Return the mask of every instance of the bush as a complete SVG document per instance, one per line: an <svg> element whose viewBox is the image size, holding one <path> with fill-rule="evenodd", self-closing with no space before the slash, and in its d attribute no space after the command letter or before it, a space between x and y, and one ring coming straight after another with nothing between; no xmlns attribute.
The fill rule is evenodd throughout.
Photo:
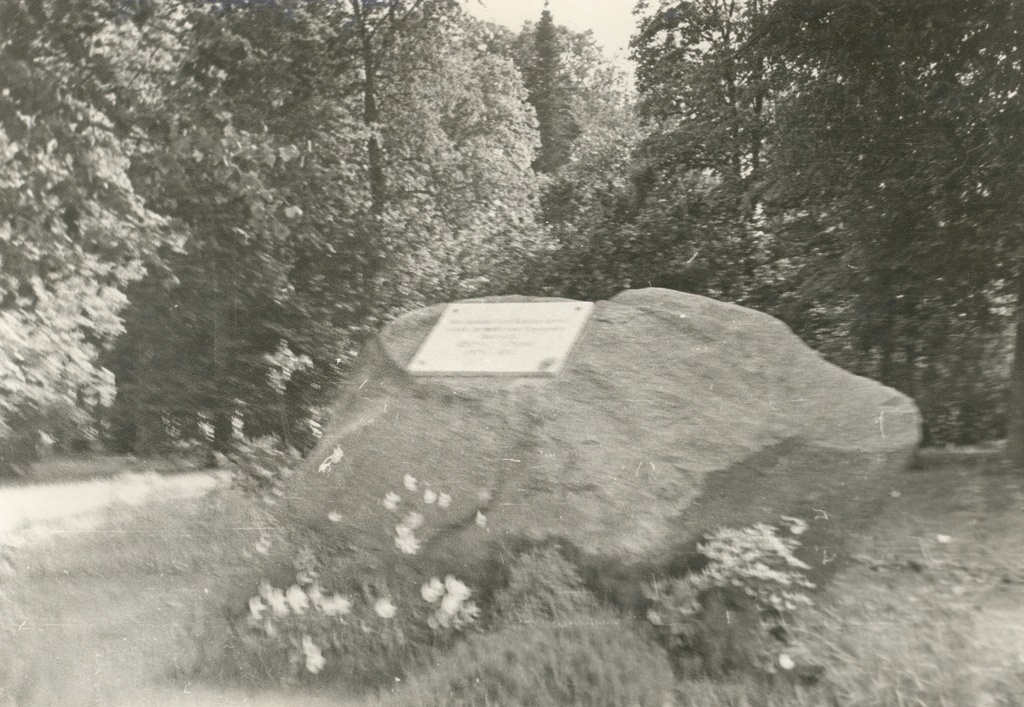
<svg viewBox="0 0 1024 707"><path fill-rule="evenodd" d="M529 705L544 706L585 705L594 707L663 706L674 688L672 670L662 649L612 614L600 612L588 616L579 614L572 623L539 623L508 627L494 633L473 636L442 659L433 671L412 681L398 696L397 705L463 707L490 705Z"/></svg>
<svg viewBox="0 0 1024 707"><path fill-rule="evenodd" d="M597 603L572 564L563 558L556 548L548 548L521 556L511 568L508 586L496 592L493 600L492 613L497 625L517 625L527 623L544 623L565 621L572 617L595 612Z"/></svg>
<svg viewBox="0 0 1024 707"><path fill-rule="evenodd" d="M804 590L815 587L802 573L809 567L793 555L799 544L794 538L778 536L775 528L762 523L741 529L723 528L711 534L697 549L708 558L708 565L700 572L651 584L646 593L651 603L648 615L685 675L695 668L701 672L718 675L736 670L774 672L777 666L792 670L792 656L780 652L782 645L792 642L788 622L798 609L811 603ZM784 517L792 534L799 535L807 528L801 519Z"/></svg>

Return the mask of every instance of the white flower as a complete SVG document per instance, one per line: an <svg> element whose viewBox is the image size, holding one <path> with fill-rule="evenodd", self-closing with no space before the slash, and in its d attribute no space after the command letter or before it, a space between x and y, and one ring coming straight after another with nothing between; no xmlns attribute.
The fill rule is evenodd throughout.
<svg viewBox="0 0 1024 707"><path fill-rule="evenodd" d="M446 618L455 616L458 612L461 605L461 600L457 597L447 593L442 600L440 605L439 614Z"/></svg>
<svg viewBox="0 0 1024 707"><path fill-rule="evenodd" d="M444 594L445 590L444 586L438 577L433 577L430 581L421 586L421 595L426 602L431 603L436 602Z"/></svg>
<svg viewBox="0 0 1024 707"><path fill-rule="evenodd" d="M421 544L420 540L415 537L412 530L406 526L398 525L396 529L395 545L402 553L413 555L417 553L420 548Z"/></svg>
<svg viewBox="0 0 1024 707"><path fill-rule="evenodd" d="M384 496L383 505L389 510L395 510L402 499L399 495L390 491Z"/></svg>
<svg viewBox="0 0 1024 707"><path fill-rule="evenodd" d="M251 616L257 619L261 618L263 611L267 609L267 607L263 602L259 596L252 596L249 601L249 607Z"/></svg>
<svg viewBox="0 0 1024 707"><path fill-rule="evenodd" d="M305 662L308 672L316 674L324 667L326 661L322 654L321 649L315 644L310 636L307 634L303 636L302 649L305 656Z"/></svg>
<svg viewBox="0 0 1024 707"><path fill-rule="evenodd" d="M269 538L262 534L255 546L255 550L259 553L265 555L267 554L271 546L271 542Z"/></svg>
<svg viewBox="0 0 1024 707"><path fill-rule="evenodd" d="M323 596L319 585L314 581L306 591L308 597L313 606L320 607Z"/></svg>
<svg viewBox="0 0 1024 707"><path fill-rule="evenodd" d="M936 537L937 542L941 544L947 544L951 543L953 539L950 535L938 534Z"/></svg>
<svg viewBox="0 0 1024 707"><path fill-rule="evenodd" d="M342 617L351 611L351 601L347 598L338 594L333 594L332 596L323 598L320 603L320 607L324 614L329 617L337 616Z"/></svg>
<svg viewBox="0 0 1024 707"><path fill-rule="evenodd" d="M779 667L780 667L784 670L792 670L796 665L795 661L786 653L781 653L778 658Z"/></svg>
<svg viewBox="0 0 1024 707"><path fill-rule="evenodd" d="M262 583L260 590L260 594L270 607L275 617L286 616L289 614L289 608L285 597L285 593L280 589L273 587L267 583Z"/></svg>
<svg viewBox="0 0 1024 707"><path fill-rule="evenodd" d="M284 595L289 606L294 613L299 615L303 614L309 605L309 600L305 592L297 584L293 584Z"/></svg>
<svg viewBox="0 0 1024 707"><path fill-rule="evenodd" d="M406 489L410 491L416 491L418 482L414 477L409 474L405 474L403 479L403 483Z"/></svg>
<svg viewBox="0 0 1024 707"><path fill-rule="evenodd" d="M480 511L478 511L476 517L476 525L482 528L486 527L487 520L485 515Z"/></svg>
<svg viewBox="0 0 1024 707"><path fill-rule="evenodd" d="M437 503L439 507L444 508L448 508L452 500L450 495L446 493L440 493L438 497Z"/></svg>
<svg viewBox="0 0 1024 707"><path fill-rule="evenodd" d="M415 530L422 526L424 519L423 515L414 511L415 512L410 512L402 522L402 526L403 526L411 530Z"/></svg>
<svg viewBox="0 0 1024 707"><path fill-rule="evenodd" d="M397 609L391 601L387 598L382 598L377 600L374 606L374 610L380 618L389 619L395 616Z"/></svg>
<svg viewBox="0 0 1024 707"><path fill-rule="evenodd" d="M434 503L437 499L437 494L433 490L427 489L424 493L423 500L425 504L429 505Z"/></svg>
<svg viewBox="0 0 1024 707"><path fill-rule="evenodd" d="M331 511L333 512L328 513L328 519L332 522L337 523L342 520L342 514L336 511Z"/></svg>
<svg viewBox="0 0 1024 707"><path fill-rule="evenodd" d="M449 574L445 580L445 589L448 595L456 597L458 602L462 602L471 595L471 591L464 583Z"/></svg>

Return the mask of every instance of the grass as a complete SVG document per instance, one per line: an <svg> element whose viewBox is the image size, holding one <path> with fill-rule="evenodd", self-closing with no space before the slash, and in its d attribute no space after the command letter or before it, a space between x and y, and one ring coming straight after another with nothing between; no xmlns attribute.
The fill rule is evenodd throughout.
<svg viewBox="0 0 1024 707"><path fill-rule="evenodd" d="M227 488L201 499L161 501L140 508L112 507L92 530L43 536L21 547L0 546L0 704L215 705L357 704L366 707L437 702L437 676L427 672L378 695L353 695L337 685L285 686L267 683L252 666L232 664L226 607L240 604L251 592L266 558L254 549L267 526L260 505ZM817 685L804 685L781 672L775 679L681 677L675 684L674 705L707 707L904 706L1023 707L1024 699L1024 479L1004 474L994 454L927 450L917 465L901 477L887 508L851 546L852 559L801 623L798 658L824 664L826 675ZM125 470L119 460L95 461L113 477ZM82 477L67 465L60 478Z"/></svg>

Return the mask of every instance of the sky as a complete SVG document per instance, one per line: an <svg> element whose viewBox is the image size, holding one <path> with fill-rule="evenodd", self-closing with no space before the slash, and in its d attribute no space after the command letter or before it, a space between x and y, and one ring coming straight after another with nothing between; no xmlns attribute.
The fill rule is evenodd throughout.
<svg viewBox="0 0 1024 707"><path fill-rule="evenodd" d="M634 30L634 17L631 13L636 0L547 0L555 24L564 25L577 32L592 30L597 44L601 46L609 57L619 62L625 62L628 56L628 42ZM471 13L479 18L492 21L518 31L525 21L539 21L546 0L469 0L466 5Z"/></svg>

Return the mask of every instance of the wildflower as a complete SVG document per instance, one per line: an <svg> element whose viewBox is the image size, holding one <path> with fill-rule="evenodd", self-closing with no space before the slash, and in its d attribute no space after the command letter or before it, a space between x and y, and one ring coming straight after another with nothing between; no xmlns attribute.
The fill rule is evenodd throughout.
<svg viewBox="0 0 1024 707"><path fill-rule="evenodd" d="M293 584L285 594L285 598L289 606L294 613L299 615L304 614L309 605L309 600L305 592L297 584Z"/></svg>
<svg viewBox="0 0 1024 707"><path fill-rule="evenodd" d="M271 542L269 538L265 535L261 535L255 546L255 550L259 553L265 555L268 553L271 546Z"/></svg>
<svg viewBox="0 0 1024 707"><path fill-rule="evenodd" d="M382 598L377 600L374 606L374 609L378 616L385 619L389 619L394 617L397 611L397 609L391 601L387 598Z"/></svg>
<svg viewBox="0 0 1024 707"><path fill-rule="evenodd" d="M419 550L421 545L420 540L415 537L411 529L403 525L398 525L396 529L395 545L402 553L413 555Z"/></svg>
<svg viewBox="0 0 1024 707"><path fill-rule="evenodd" d="M952 542L952 537L948 535L938 534L936 537L937 542L941 544L948 544Z"/></svg>
<svg viewBox="0 0 1024 707"><path fill-rule="evenodd" d="M430 581L421 586L421 595L426 602L431 603L437 602L445 592L445 588L441 581L437 577L433 577Z"/></svg>
<svg viewBox="0 0 1024 707"><path fill-rule="evenodd" d="M430 505L434 503L437 499L437 493L430 489L426 489L424 493L423 500L425 504Z"/></svg>
<svg viewBox="0 0 1024 707"><path fill-rule="evenodd" d="M410 512L402 522L402 526L403 526L411 530L414 530L422 526L424 519L423 515L417 512Z"/></svg>
<svg viewBox="0 0 1024 707"><path fill-rule="evenodd" d="M785 653L781 653L778 658L779 667L780 667L784 670L792 670L796 666L795 662L789 655Z"/></svg>
<svg viewBox="0 0 1024 707"><path fill-rule="evenodd" d="M335 523L339 523L342 519L342 514L336 511L331 511L333 512L328 513L328 518L331 522Z"/></svg>
<svg viewBox="0 0 1024 707"><path fill-rule="evenodd" d="M305 659L306 668L309 672L314 674L319 673L325 665L326 661L322 654L321 649L316 645L308 634L304 634L302 641L302 648Z"/></svg>
<svg viewBox="0 0 1024 707"><path fill-rule="evenodd" d="M439 614L447 618L454 617L458 612L461 605L461 600L456 596L450 594L446 594L441 602Z"/></svg>
<svg viewBox="0 0 1024 707"><path fill-rule="evenodd" d="M252 596L249 601L249 607L251 616L256 619L261 618L263 611L267 609L267 607L263 602L259 596Z"/></svg>
<svg viewBox="0 0 1024 707"><path fill-rule="evenodd" d="M440 493L438 496L437 503L439 507L444 508L448 508L452 500L450 495L446 493Z"/></svg>
<svg viewBox="0 0 1024 707"><path fill-rule="evenodd" d="M457 597L458 601L460 602L470 597L471 591L464 583L449 574L445 580L445 590L448 595Z"/></svg>
<svg viewBox="0 0 1024 707"><path fill-rule="evenodd" d="M321 599L320 610L328 617L342 617L351 611L351 601L347 598L338 594L334 594L330 597Z"/></svg>
<svg viewBox="0 0 1024 707"><path fill-rule="evenodd" d="M409 474L405 474L403 479L403 483L406 489L410 491L416 491L418 482L414 477Z"/></svg>
<svg viewBox="0 0 1024 707"><path fill-rule="evenodd" d="M402 498L396 493L389 491L385 496L383 503L388 510L396 510Z"/></svg>
<svg viewBox="0 0 1024 707"><path fill-rule="evenodd" d="M270 607L274 616L287 616L289 613L289 607L285 597L285 593L280 589L273 587L265 582L261 587L260 594Z"/></svg>
<svg viewBox="0 0 1024 707"><path fill-rule="evenodd" d="M485 515L480 511L478 511L476 517L476 524L478 527L485 528L487 520Z"/></svg>

